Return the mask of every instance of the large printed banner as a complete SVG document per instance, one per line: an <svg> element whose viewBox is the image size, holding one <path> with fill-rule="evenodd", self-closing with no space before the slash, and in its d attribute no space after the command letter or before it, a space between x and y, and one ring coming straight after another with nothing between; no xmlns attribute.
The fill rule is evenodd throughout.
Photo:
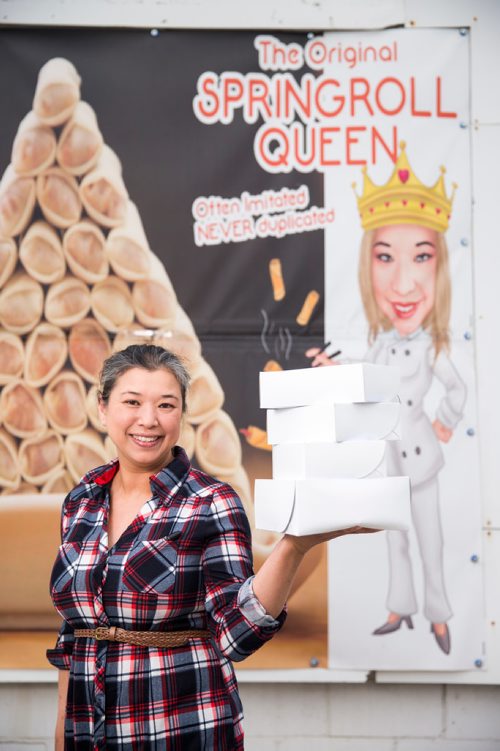
<svg viewBox="0 0 500 751"><path fill-rule="evenodd" d="M2 568L0 628L14 631L57 626L46 590L57 538L61 497L86 470L114 455L95 411L96 382L103 356L133 341L154 341L181 353L192 371L193 385L181 441L197 466L235 485L252 523L255 564L260 565L280 536L254 529L253 480L271 476L271 456L258 399L258 371L310 367L306 349L332 341L326 354L341 350L335 363L368 359L402 366L403 442L390 455L393 473L411 476L414 529L408 537L381 534L335 542L331 548L328 598L325 552L315 548L304 561L291 599L287 626L247 667L332 667L422 669L472 669L481 647L480 569L469 562L478 544L480 524L474 425L473 352L469 334L471 307L470 224L467 123L467 39L454 32L395 31L375 33L278 36L235 32L12 31L0 34L0 92L4 106L0 127L0 286L0 527ZM63 106L63 116L50 119L53 101ZM13 555L22 538L23 557Z"/></svg>
<svg viewBox="0 0 500 751"><path fill-rule="evenodd" d="M4 496L0 500L1 567L0 624L5 631L55 629L59 623L46 591L59 536L59 511L63 495L91 465L100 465L114 454L96 415L96 382L102 359L111 351L133 341L153 341L172 348L186 358L193 380L181 442L198 466L233 485L240 494L253 526L253 478L271 476L270 453L265 431L265 414L259 409L258 374L264 368L306 367L305 348L323 342L323 227L327 218L323 206L323 184L320 175L274 175L262 170L252 155L257 124L250 127L238 118L230 126L215 122L208 127L197 115L198 90L205 71L237 70L240 77L259 69L253 34L80 31L10 31L0 34L0 95L4 103L0 125L0 163L5 174L0 189L1 257L0 290L0 483ZM245 666L285 667L327 663L327 597L325 552L317 549L304 561L291 602L287 630ZM254 560L258 568L280 536L253 529ZM0 635L2 665L16 666L16 650ZM47 667L39 637L37 651L30 666ZM50 117L51 107L62 109L62 117ZM55 633L47 633L43 647L53 643ZM304 38L291 37L287 41L303 44Z"/></svg>
<svg viewBox="0 0 500 751"><path fill-rule="evenodd" d="M402 441L388 444L388 463L392 474L411 477L413 526L409 533L391 532L365 540L342 541L331 549L330 658L333 665L352 668L438 670L472 669L483 660L482 628L483 618L481 575L479 566L480 530L479 472L476 438L474 355L472 335L472 290L468 38L455 30L396 31L329 36L317 42L318 56L325 61L324 80L335 80L338 134L344 134L343 158L325 170L325 203L335 211L335 222L325 230L325 333L345 358L398 366L401 371ZM340 66L333 50L351 50L352 62Z"/></svg>

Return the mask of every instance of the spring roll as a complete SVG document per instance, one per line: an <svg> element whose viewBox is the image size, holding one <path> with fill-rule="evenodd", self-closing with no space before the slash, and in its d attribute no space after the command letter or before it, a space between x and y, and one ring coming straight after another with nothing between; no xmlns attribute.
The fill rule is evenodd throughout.
<svg viewBox="0 0 500 751"><path fill-rule="evenodd" d="M63 240L63 250L69 267L74 274L89 284L94 284L106 278L109 272L109 267L105 249L106 239L98 226L90 220L85 219L70 227L65 233Z"/></svg>
<svg viewBox="0 0 500 751"><path fill-rule="evenodd" d="M109 261L114 272L126 281L134 281L151 276L151 266L152 256L139 213L134 203L128 200L123 224L116 228L111 230L107 239L106 248Z"/></svg>
<svg viewBox="0 0 500 751"><path fill-rule="evenodd" d="M26 351L24 365L24 379L30 385L36 387L45 386L62 369L67 357L68 349L65 335L61 328L52 324L43 322L32 331L26 343Z"/></svg>
<svg viewBox="0 0 500 751"><path fill-rule="evenodd" d="M127 212L128 193L122 178L120 161L116 155L106 144L102 149L99 159L96 165L83 179L80 185L80 195L86 210L90 217L103 226L111 228L121 225L125 220Z"/></svg>
<svg viewBox="0 0 500 751"><path fill-rule="evenodd" d="M17 248L16 243L12 238L0 237L0 288L4 287L3 286L13 273L17 263Z"/></svg>
<svg viewBox="0 0 500 751"><path fill-rule="evenodd" d="M42 123L34 112L29 112L23 119L20 124L13 144L11 161L15 170L19 175L28 176L35 176L54 163L56 152L56 136L52 128Z"/></svg>
<svg viewBox="0 0 500 751"><path fill-rule="evenodd" d="M197 460L201 468L208 473L217 477L221 474L228 475L237 470L241 464L242 455L241 450L241 442L233 422L229 415L222 410L218 411L199 425L196 432L196 444L195 451Z"/></svg>
<svg viewBox="0 0 500 751"><path fill-rule="evenodd" d="M61 243L59 236L52 226L45 222L37 221L30 226L20 245L19 257L28 274L35 279L43 284L51 284L60 280L64 277L66 269L66 263Z"/></svg>
<svg viewBox="0 0 500 751"><path fill-rule="evenodd" d="M10 332L18 334L25 334L33 330L39 322L43 312L43 288L36 280L21 272L16 272L5 285L0 294L0 324Z"/></svg>
<svg viewBox="0 0 500 751"><path fill-rule="evenodd" d="M267 443L267 432L253 425L250 425L246 428L240 428L239 432L244 436L248 444L252 447L268 451L272 451L272 446Z"/></svg>
<svg viewBox="0 0 500 751"><path fill-rule="evenodd" d="M17 378L22 375L24 363L24 348L22 340L18 335L5 331L0 331L0 385L4 385Z"/></svg>
<svg viewBox="0 0 500 751"><path fill-rule="evenodd" d="M34 178L18 175L10 164L5 171L0 182L0 235L4 237L13 237L23 232L30 221L36 203L36 190Z"/></svg>
<svg viewBox="0 0 500 751"><path fill-rule="evenodd" d="M311 318L315 308L319 300L320 294L315 290L311 290L306 297L303 305L301 310L296 319L297 323L301 326L306 326L309 322Z"/></svg>
<svg viewBox="0 0 500 751"><path fill-rule="evenodd" d="M60 228L65 229L69 227L80 219L82 207L76 180L58 167L51 167L38 176L36 188L37 199L41 209L48 222Z"/></svg>
<svg viewBox="0 0 500 751"><path fill-rule="evenodd" d="M50 126L57 126L62 124L71 116L80 98L80 87L81 79L72 63L64 58L52 58L40 69L33 102L33 110L43 123Z"/></svg>
<svg viewBox="0 0 500 751"><path fill-rule="evenodd" d="M94 111L88 103L80 101L76 106L72 115L64 127L57 146L57 161L66 171L73 175L79 176L84 174L94 167L100 154L103 144L103 138L98 126L97 119Z"/></svg>
<svg viewBox="0 0 500 751"><path fill-rule="evenodd" d="M273 258L269 263L269 270L273 291L273 296L275 301L279 301L285 298L286 293L280 258Z"/></svg>

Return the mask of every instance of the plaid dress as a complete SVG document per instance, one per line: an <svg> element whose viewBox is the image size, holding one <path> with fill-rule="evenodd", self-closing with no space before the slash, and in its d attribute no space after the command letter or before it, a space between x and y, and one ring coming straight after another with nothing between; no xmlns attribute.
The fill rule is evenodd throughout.
<svg viewBox="0 0 500 751"><path fill-rule="evenodd" d="M172 463L150 478L151 497L113 547L108 550L107 535L110 484L119 467L117 460L91 471L65 499L62 515L62 540L51 576L51 596L63 620L55 649L47 651L48 660L57 668L70 670L64 746L68 750L175 751L236 751L243 749L242 712L232 661L240 661L260 647L280 629L285 617L284 611L276 620L267 615L253 594L250 530L241 502L232 488L191 467L185 452L176 446ZM212 639L192 638L185 647L168 648L144 647L74 636L74 628L91 628L115 626L138 631L170 631L190 629L210 629Z"/></svg>

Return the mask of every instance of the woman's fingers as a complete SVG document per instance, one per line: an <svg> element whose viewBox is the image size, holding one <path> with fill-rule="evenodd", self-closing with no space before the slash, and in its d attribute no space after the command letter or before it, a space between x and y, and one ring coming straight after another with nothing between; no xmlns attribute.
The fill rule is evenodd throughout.
<svg viewBox="0 0 500 751"><path fill-rule="evenodd" d="M324 366L329 366L334 364L327 354L318 347L313 347L305 351L305 355L310 358L313 358L311 363L311 367Z"/></svg>
<svg viewBox="0 0 500 751"><path fill-rule="evenodd" d="M310 535L298 536L286 534L285 536L292 544L297 551L304 554L313 547L319 544L344 536L354 534L365 534L383 531L379 529L369 528L357 525L344 529Z"/></svg>

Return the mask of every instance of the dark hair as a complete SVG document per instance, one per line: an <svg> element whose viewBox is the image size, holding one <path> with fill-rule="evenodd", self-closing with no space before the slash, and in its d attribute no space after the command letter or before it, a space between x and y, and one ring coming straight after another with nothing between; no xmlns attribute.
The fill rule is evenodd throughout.
<svg viewBox="0 0 500 751"><path fill-rule="evenodd" d="M176 379L180 387L182 399L182 411L186 412L186 395L190 381L189 373L180 359L173 353L161 347L150 344L133 344L120 351L113 354L104 361L99 380L101 385L98 394L99 400L106 404L118 378L132 368L142 368L149 371L164 369L168 370Z"/></svg>

